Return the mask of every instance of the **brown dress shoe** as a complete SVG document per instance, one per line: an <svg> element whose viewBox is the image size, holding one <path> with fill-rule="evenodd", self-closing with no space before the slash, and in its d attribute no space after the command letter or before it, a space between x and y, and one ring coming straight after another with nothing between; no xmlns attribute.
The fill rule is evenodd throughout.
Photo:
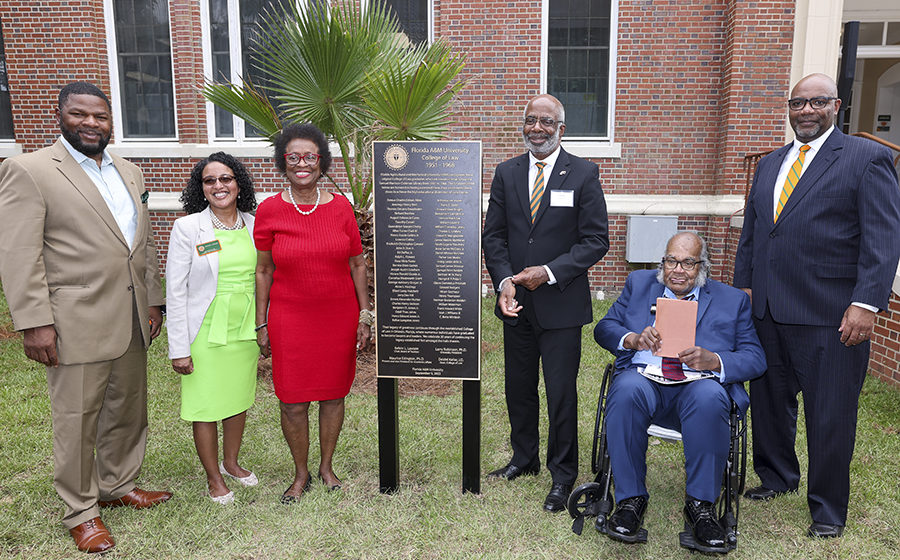
<svg viewBox="0 0 900 560"><path fill-rule="evenodd" d="M78 549L83 552L90 553L101 553L110 550L115 546L115 542L99 516L70 529L70 533L73 538Z"/></svg>
<svg viewBox="0 0 900 560"><path fill-rule="evenodd" d="M99 506L104 508L126 506L136 509L143 509L148 508L169 500L172 496L172 492L158 491L149 491L140 489L135 487L132 491L121 497L110 501L99 501Z"/></svg>

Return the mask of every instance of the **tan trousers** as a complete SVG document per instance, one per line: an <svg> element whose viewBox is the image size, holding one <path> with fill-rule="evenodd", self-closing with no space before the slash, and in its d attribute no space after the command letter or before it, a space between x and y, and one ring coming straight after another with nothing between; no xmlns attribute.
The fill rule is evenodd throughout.
<svg viewBox="0 0 900 560"><path fill-rule="evenodd" d="M138 317L134 309L131 343L125 354L113 360L86 364L62 365L47 370L52 416L54 459L54 487L67 506L62 522L69 529L100 515L97 500L113 500L126 494L134 488L134 479L138 476L145 452L147 431L147 360Z"/></svg>

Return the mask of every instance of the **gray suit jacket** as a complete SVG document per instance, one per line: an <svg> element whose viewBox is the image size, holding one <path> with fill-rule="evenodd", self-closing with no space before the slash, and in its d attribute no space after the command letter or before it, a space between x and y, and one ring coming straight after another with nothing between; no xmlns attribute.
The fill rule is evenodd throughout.
<svg viewBox="0 0 900 560"><path fill-rule="evenodd" d="M136 166L117 156L112 156L115 165L130 193L137 211L137 227L132 249L128 246L100 192L58 139L52 146L5 160L0 168L0 276L15 327L19 330L52 324L56 327L59 359L62 365L111 360L124 354L131 340L133 305L137 306L145 347L151 343L148 307L164 304L154 241L149 218L142 173Z"/></svg>

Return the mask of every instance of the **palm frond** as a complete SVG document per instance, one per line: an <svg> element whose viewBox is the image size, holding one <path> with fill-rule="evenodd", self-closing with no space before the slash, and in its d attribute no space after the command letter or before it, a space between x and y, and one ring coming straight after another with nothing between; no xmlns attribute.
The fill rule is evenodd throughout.
<svg viewBox="0 0 900 560"><path fill-rule="evenodd" d="M207 82L201 85L201 91L205 98L214 104L239 117L259 130L271 141L282 128L281 121L267 97L248 81L243 81L239 84Z"/></svg>

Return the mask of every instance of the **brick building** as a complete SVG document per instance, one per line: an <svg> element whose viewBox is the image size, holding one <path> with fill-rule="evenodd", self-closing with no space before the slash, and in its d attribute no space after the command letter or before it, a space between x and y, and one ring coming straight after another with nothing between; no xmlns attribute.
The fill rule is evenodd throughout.
<svg viewBox="0 0 900 560"><path fill-rule="evenodd" d="M474 3L458 0L389 0L413 42L442 37L469 57L464 74L471 81L460 97L449 139L483 141L485 194L497 163L522 152L520 114L527 100L540 92L554 93L566 105L568 126L563 144L568 151L598 162L610 212L611 253L591 271L592 285L599 291L616 292L631 269L648 265L625 260L627 215L676 215L678 227L699 230L709 240L716 278L729 281L746 185L745 156L777 148L789 138L784 103L791 83L814 70L836 75L842 21L859 18L882 41L863 53L866 71L857 81L859 108L850 114L853 130L873 130L868 122L884 108L880 77L900 68L900 10L892 0L511 0ZM115 126L110 149L142 167L151 191L151 209L161 248L166 246L171 222L180 214L177 198L194 162L214 151L225 150L245 160L260 189L270 193L283 187L267 144L249 134L238 121L207 104L196 88L203 78L249 70L254 21L262 7L290 0L0 0L2 43L0 70L0 158L49 145L59 135L53 111L59 87L74 80L92 81L111 94ZM879 322L871 371L900 383L900 300L895 295L890 314ZM326 0L299 0L300 4L322 3Z"/></svg>

